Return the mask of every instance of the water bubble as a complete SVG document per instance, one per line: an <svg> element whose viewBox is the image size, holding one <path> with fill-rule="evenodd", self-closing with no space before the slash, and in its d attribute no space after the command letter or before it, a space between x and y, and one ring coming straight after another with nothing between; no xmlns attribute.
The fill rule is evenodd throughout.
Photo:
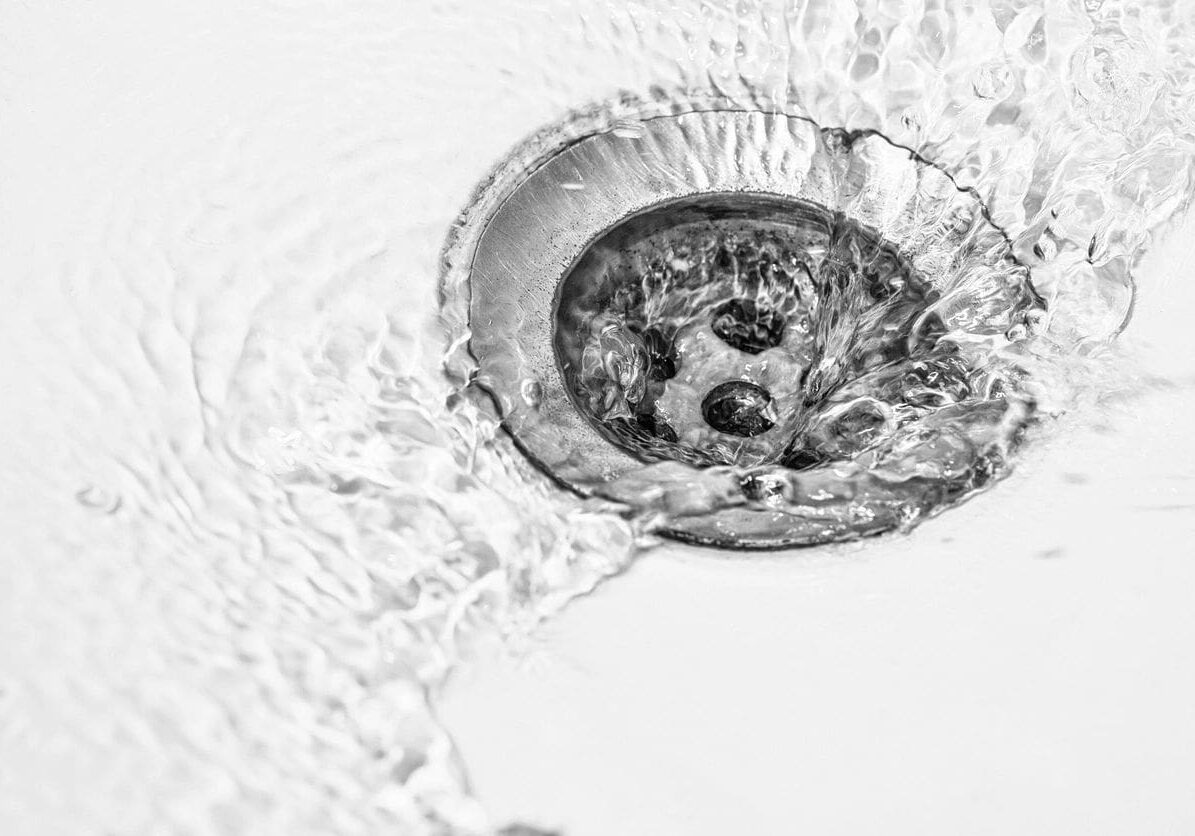
<svg viewBox="0 0 1195 836"><path fill-rule="evenodd" d="M533 408L538 408L542 402L543 398L543 384L537 379L528 378L523 381L520 388L521 394L524 401L527 405Z"/></svg>
<svg viewBox="0 0 1195 836"><path fill-rule="evenodd" d="M120 496L95 485L87 485L76 492L75 499L83 507L106 514L113 514L121 508L122 500Z"/></svg>

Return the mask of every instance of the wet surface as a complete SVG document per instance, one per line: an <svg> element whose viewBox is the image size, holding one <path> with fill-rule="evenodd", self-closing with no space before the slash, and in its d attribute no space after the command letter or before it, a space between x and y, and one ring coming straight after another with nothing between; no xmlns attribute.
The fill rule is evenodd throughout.
<svg viewBox="0 0 1195 836"><path fill-rule="evenodd" d="M1195 580L1189 545L1195 537L1195 440L1189 422L1195 407L1195 337L1184 325L1195 313L1187 222L1141 268L1144 290L1136 321L1123 338L1123 355L1106 370L1118 382L1084 413L1072 414L1033 440L1033 453L1001 487L904 536L748 560L669 547L657 551L598 595L577 603L544 629L540 641L516 654L496 655L469 670L444 706L482 798L497 810L577 836L688 834L815 832L939 833L989 829L1047 835L1071 828L1078 808L1097 833L1184 832L1195 827L1186 789L1195 776L1195 665L1185 650L1195 632L1188 591ZM757 479L756 496L766 498L769 485Z"/></svg>
<svg viewBox="0 0 1195 836"><path fill-rule="evenodd" d="M439 365L460 324L441 320L437 286L445 231L495 163L526 137L577 107L628 92L717 87L746 103L801 100L819 123L877 129L966 175L1042 276L1060 345L1077 358L1094 352L1070 337L1115 331L1127 309L1127 259L1186 198L1190 49L1179 11L1140 4L1058 9L1048 26L1035 6L886 16L831 3L703 6L701 15L656 4L439 4L218 2L186 8L151 3L7 5L0 71L0 243L6 304L0 306L1 562L0 615L0 820L18 833L483 834L538 813L518 796L505 804L476 745L458 751L437 713L450 675L486 634L516 644L546 618L626 567L636 550L627 518L559 492L514 452L491 415L460 396ZM1075 721L1070 736L1002 738L996 733L1033 706L1063 725L1073 705L1167 718L1165 736L1144 727L1096 793L1093 817L1134 789L1140 824L1187 831L1168 781L1189 783L1186 762L1163 757L1190 731L1183 652L1190 610L1156 606L1155 591L1190 587L1161 546L1108 558L1121 576L1082 561L1095 536L1060 527L1033 539L1039 572L1070 567L1054 587L1028 573L1005 588L961 568L908 605L891 596L893 620L929 601L959 601L925 630L843 631L840 658L880 671L925 636L955 636L957 658L983 661L889 703L911 709L970 681L1020 690L965 690L949 721L870 711L885 682L829 666L811 642L799 657L804 681L839 682L860 700L818 720L828 735L870 716L872 737L890 735L892 761L855 761L903 777L915 798L966 770L909 771L908 751L992 753L969 774L1006 776L996 814L1025 788L1013 778L1032 764L1044 800L1066 798L1068 766L1108 763L1098 743L1134 726ZM689 724L648 677L606 706L621 758L643 764L648 720L677 715L663 742L706 741L711 730L745 741L793 710L793 701L714 703L719 724ZM1176 531L1189 518L1188 474L1170 444L1143 448L1135 441L1097 452L1178 464L1087 508L1112 521L1130 505L1157 530ZM702 634L685 623L662 643L688 668L760 694L780 650L739 669L708 653L712 636L734 637L718 582L703 580ZM581 802L608 797L664 812L695 796L674 784L634 780L642 796L599 793L585 774L556 798L578 812L569 832L609 833ZM764 810L793 786L751 771L751 750L709 762L744 784L707 784L723 810ZM824 780L819 797L853 810L859 773L816 769L819 739L790 736L786 754ZM991 550L971 555L995 572L1021 537L1016 506L965 522ZM822 601L864 602L842 624L878 623L870 585L808 581ZM958 568L955 552L926 539L891 574L891 590L909 589L908 569L927 557ZM1077 693L1052 673L1057 659L1098 670L1100 657L1118 662ZM652 354L662 384L683 373L669 334ZM1081 578L1102 594L1090 621L1046 617L1083 606ZM835 635L833 613L809 608L808 635ZM993 602L1027 599L1040 619L1022 621ZM1108 435L1168 427L1169 409ZM853 444L867 423L837 424L825 437ZM515 729L489 699L479 727ZM700 679L677 679L689 696L706 693ZM1058 467L1099 476L1084 458ZM633 120L617 128L631 142L642 130ZM977 614L967 632L948 614ZM471 769L492 813L470 791Z"/></svg>
<svg viewBox="0 0 1195 836"><path fill-rule="evenodd" d="M556 300L532 293L520 297L535 318L555 306L553 340L569 402L608 442L641 462L638 471L615 473L588 441L572 441L590 454L567 456L562 463L595 461L579 481L538 456L541 466L570 485L673 517L664 530L693 542L754 548L819 543L906 527L1002 477L1033 408L1030 366L1009 359L1030 353L1046 311L1000 231L940 172L879 151L837 131L819 131L808 168L793 176L816 180L821 168L853 167L872 201L864 206L882 227L902 230L896 242L815 201L723 191L658 204L600 232L561 281ZM474 343L487 390L515 373L531 335L504 344L483 308L472 311L483 337ZM558 406L511 419L522 439L556 437L566 451L579 429ZM702 492L711 518L704 524L658 497L681 496L689 504ZM652 477L651 463L670 461L696 469L731 466L735 472L658 471L664 479ZM926 181L911 205L890 185L903 177ZM770 143L749 144L750 128L742 127L743 154L751 159ZM935 225L944 213L954 217L953 237L943 237ZM520 290L496 284L495 305ZM685 135L695 136L708 122L690 121ZM487 293L495 292L488 269L481 270ZM760 500L757 486L771 486Z"/></svg>

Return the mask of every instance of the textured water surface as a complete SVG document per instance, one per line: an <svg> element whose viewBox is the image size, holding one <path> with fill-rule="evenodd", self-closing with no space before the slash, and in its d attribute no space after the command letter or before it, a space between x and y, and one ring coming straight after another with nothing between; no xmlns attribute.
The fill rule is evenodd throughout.
<svg viewBox="0 0 1195 836"><path fill-rule="evenodd" d="M876 129L930 156L976 188L1014 240L1052 309L1050 356L1095 357L1130 309L1130 269L1155 228L1187 201L1190 178L1190 24L1179 4L863 4L823 3L509 3L217 2L180 10L149 3L10 5L0 11L0 242L6 303L0 309L3 542L0 551L0 821L13 833L486 833L496 826L469 795L466 770L434 713L435 698L472 635L518 635L628 563L639 534L621 514L562 495L524 465L485 412L455 394L439 363L461 324L437 320L441 246L451 222L490 168L529 134L588 103L696 89L766 106L797 103L823 125Z"/></svg>
<svg viewBox="0 0 1195 836"><path fill-rule="evenodd" d="M1024 382L1035 363L1020 363L1049 316L1003 236L947 177L911 160L872 136L883 151L854 150L850 137L824 132L808 171L798 166L792 177L834 183L817 197L868 214L878 231L845 214L803 202L725 195L663 206L626 221L591 244L561 285L555 341L564 381L574 404L605 437L645 463L674 460L694 465L669 477L651 464L604 481L617 484L636 482L647 495L684 492L687 510L646 498L641 505L661 505L669 524L693 525L693 516L749 502L750 522L724 515L720 542L808 543L853 538L895 527L904 528L1002 477L1033 407ZM635 503L635 488L618 487L617 495ZM685 532L718 532L718 522ZM612 490L597 477L596 492ZM897 174L883 163L904 166Z"/></svg>

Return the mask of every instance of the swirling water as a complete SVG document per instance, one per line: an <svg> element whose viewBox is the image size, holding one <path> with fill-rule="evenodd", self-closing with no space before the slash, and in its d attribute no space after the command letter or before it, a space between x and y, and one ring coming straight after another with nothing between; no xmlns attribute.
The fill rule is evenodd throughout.
<svg viewBox="0 0 1195 836"><path fill-rule="evenodd" d="M562 496L521 462L482 413L439 371L440 356L463 332L438 318L439 251L448 226L483 174L523 137L586 103L679 90L710 91L756 107L798 106L822 124L876 129L942 164L978 191L1013 238L1053 311L1039 398L1051 410L1065 407L1085 366L1129 315L1132 268L1157 229L1188 203L1191 174L1192 21L1181 3L720 3L506 3L215 3L180 11L149 4L5 7L0 75L0 246L6 268L2 334L4 590L0 595L0 817L11 832L482 833L494 827L468 792L467 774L434 710L435 697L472 637L489 631L515 636L628 564L644 536L615 510Z"/></svg>

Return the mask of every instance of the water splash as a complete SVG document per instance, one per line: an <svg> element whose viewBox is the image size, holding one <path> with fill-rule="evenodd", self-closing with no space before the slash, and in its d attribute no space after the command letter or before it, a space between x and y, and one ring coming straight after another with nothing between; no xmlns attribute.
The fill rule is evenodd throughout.
<svg viewBox="0 0 1195 836"><path fill-rule="evenodd" d="M0 774L0 812L19 829L222 832L473 834L495 829L469 791L466 771L433 711L435 696L478 632L521 633L621 568L636 550L636 528L610 509L562 496L512 454L495 421L415 356L438 353L443 335L425 330L437 270L430 253L473 162L583 102L625 97L537 135L516 152L529 162L578 131L606 121L634 140L643 103L713 100L812 116L819 124L876 130L940 163L980 195L1051 303L1046 339L1033 347L1035 400L1057 410L1088 383L1081 370L1131 311L1133 267L1157 230L1190 200L1194 41L1189 13L1179 2L913 4L813 2L555 4L550 15L516 0L483 4L373 5L248 3L194 20L110 17L133 33L160 26L162 37L96 40L129 47L141 64L88 67L88 103L74 117L97 151L53 158L63 171L118 158L119 183L102 181L86 210L44 242L10 241L9 252L34 253L3 330L10 367L34 371L11 387L34 418L17 421L3 477L10 506L4 613L19 640L5 644L0 706L9 769ZM11 125L30 77L58 83L43 41L14 37L1 75ZM66 176L48 166L21 171L27 147L6 155L6 190L28 188L21 218L68 214L37 199ZM211 54L241 73L246 90L212 105ZM467 288L455 271L445 289L448 340L468 338L453 299ZM29 84L28 113L49 112L56 98ZM457 142L420 142L430 114ZM65 16L34 20L38 34L75 26ZM452 353L455 380L468 377L467 357ZM496 198L506 185L498 172L481 197ZM193 85L175 55L203 69Z"/></svg>
<svg viewBox="0 0 1195 836"><path fill-rule="evenodd" d="M1027 286L1020 295L971 294L960 287L940 290L901 259L895 249L840 215L798 204L765 206L767 200L733 198L739 209L713 208L708 198L699 204L667 207L632 219L594 244L571 271L562 290L556 338L564 375L580 408L647 459L670 458L701 464L757 465L791 458L794 432L808 436L819 411L849 413L857 400L894 399L887 412L903 411L910 420L919 408L957 404L977 389L1012 388L993 368L985 376L970 368L950 338L1003 346L1010 328L1027 335L1026 321L1038 321L1042 312ZM778 413L761 432L734 432L757 441L730 441L697 414L705 389L736 378L765 388ZM953 269L978 284L987 277L966 264ZM663 216L671 225L642 237L630 229L655 228ZM675 446L661 451L661 439Z"/></svg>

